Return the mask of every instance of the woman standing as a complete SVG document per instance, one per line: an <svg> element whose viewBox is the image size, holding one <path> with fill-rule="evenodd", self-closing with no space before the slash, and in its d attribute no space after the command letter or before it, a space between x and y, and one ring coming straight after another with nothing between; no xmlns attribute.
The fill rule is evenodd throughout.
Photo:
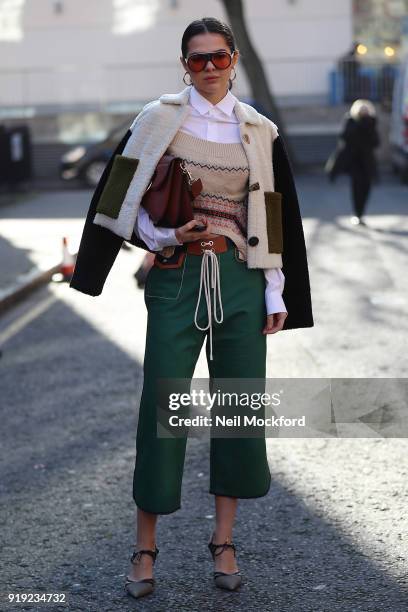
<svg viewBox="0 0 408 612"><path fill-rule="evenodd" d="M276 126L250 106L241 102L230 92L239 55L230 27L214 18L205 18L192 22L183 33L181 63L191 81L180 94L166 94L145 106L117 147L94 194L85 225L71 286L90 295L99 295L124 238L157 254L146 281L145 298L148 315L143 384L137 434L133 494L137 509L137 539L125 587L132 597L141 597L154 590L153 565L157 557L156 534L157 516L179 510L186 438L157 437L156 398L159 378L191 379L205 338L210 380L224 378L266 378L266 336L281 330L313 326L307 259L301 218L290 164ZM232 532L238 499L266 496L271 482L264 437L240 438L210 438L210 493L215 496L216 522L208 547L215 562L214 577L217 587L233 590L241 584L241 575L236 562ZM155 227L145 210L139 205L157 162L165 151L182 158L193 178L201 178L204 187L193 203L194 219L180 228ZM128 173L134 162L131 178L120 174L120 163ZM198 225L206 226L202 233L193 229Z"/></svg>
<svg viewBox="0 0 408 612"><path fill-rule="evenodd" d="M352 202L354 214L351 218L352 225L366 225L363 217L373 181L378 179L378 169L374 149L379 146L380 140L377 128L376 114L374 105L369 100L358 99L352 105L346 118L345 125L340 137L345 143L344 157L351 179L351 188Z"/></svg>

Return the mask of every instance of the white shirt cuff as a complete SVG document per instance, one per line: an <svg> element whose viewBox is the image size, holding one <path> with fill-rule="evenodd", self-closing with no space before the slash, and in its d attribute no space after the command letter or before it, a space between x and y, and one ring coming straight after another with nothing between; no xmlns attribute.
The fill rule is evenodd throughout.
<svg viewBox="0 0 408 612"><path fill-rule="evenodd" d="M153 225L154 224L146 210L141 206L139 206L138 214L134 228L135 232L139 238L145 242L148 248L154 251L159 251L168 246L181 245L182 243L178 241L175 235L175 228L167 228Z"/></svg>
<svg viewBox="0 0 408 612"><path fill-rule="evenodd" d="M285 277L280 268L272 268L268 269L264 269L264 273L267 283L265 290L265 297L267 314L272 314L282 312L287 312L287 310L283 300L282 295L284 289Z"/></svg>

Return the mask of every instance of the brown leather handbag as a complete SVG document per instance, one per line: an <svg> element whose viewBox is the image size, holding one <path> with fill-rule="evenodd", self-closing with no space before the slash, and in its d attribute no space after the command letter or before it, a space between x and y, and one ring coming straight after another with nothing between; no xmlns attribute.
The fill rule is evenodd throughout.
<svg viewBox="0 0 408 612"><path fill-rule="evenodd" d="M179 227L194 218L192 202L203 189L201 179L193 179L182 159L166 153L159 161L150 183L143 196L140 205L144 207L155 225L166 227Z"/></svg>

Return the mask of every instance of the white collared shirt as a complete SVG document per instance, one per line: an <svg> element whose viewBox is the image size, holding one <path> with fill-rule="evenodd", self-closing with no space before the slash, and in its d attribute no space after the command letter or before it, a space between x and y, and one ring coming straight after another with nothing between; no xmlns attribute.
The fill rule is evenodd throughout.
<svg viewBox="0 0 408 612"><path fill-rule="evenodd" d="M227 143L242 142L239 128L239 122L234 111L234 106L237 99L229 90L221 101L214 105L197 91L195 87L191 86L190 95L188 104L190 111L180 128L181 131L196 137L212 141ZM182 244L175 238L175 229L155 226L144 208L140 205L135 226L135 233L145 242L149 249L159 251L166 246ZM265 295L267 314L282 312L287 312L282 296L285 279L280 268L264 269L266 281Z"/></svg>
<svg viewBox="0 0 408 612"><path fill-rule="evenodd" d="M239 123L234 111L236 97L229 91L223 99L214 105L205 98L192 86L190 94L190 113L180 129L184 132L193 136L212 141L226 143L237 143L241 142L239 127Z"/></svg>

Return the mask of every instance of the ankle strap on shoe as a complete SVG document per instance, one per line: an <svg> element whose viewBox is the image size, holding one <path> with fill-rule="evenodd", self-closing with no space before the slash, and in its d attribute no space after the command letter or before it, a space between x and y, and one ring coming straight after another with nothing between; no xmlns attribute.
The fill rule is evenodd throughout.
<svg viewBox="0 0 408 612"><path fill-rule="evenodd" d="M134 551L132 555L130 560L132 564L135 564L139 562L143 554L147 554L152 557L154 565L157 556L159 552L159 549L155 545L155 550L143 549L137 550L139 551Z"/></svg>
<svg viewBox="0 0 408 612"><path fill-rule="evenodd" d="M233 552L234 552L234 556L236 556L236 547L233 543L228 541L228 539L222 544L216 544L210 541L208 545L209 549L214 560L215 556L219 556L221 554L228 548L232 548ZM221 548L220 552L215 552L217 548Z"/></svg>

